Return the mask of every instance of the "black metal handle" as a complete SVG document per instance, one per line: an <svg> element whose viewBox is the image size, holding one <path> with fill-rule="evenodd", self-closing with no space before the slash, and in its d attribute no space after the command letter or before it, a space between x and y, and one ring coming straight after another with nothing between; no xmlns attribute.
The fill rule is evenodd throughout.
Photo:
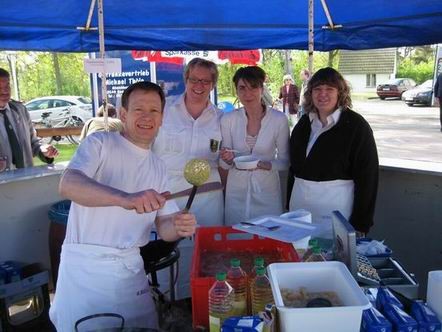
<svg viewBox="0 0 442 332"><path fill-rule="evenodd" d="M198 186L194 185L190 194L184 210L187 211L189 211L192 204L198 188Z"/></svg>

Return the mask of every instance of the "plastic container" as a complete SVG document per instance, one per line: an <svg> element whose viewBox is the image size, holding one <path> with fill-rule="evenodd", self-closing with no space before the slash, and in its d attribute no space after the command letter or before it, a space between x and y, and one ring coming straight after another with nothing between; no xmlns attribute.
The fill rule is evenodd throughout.
<svg viewBox="0 0 442 332"><path fill-rule="evenodd" d="M248 314L251 315L252 313L251 292L251 287L254 280L256 276L256 269L260 267L264 267L264 261L263 257L256 257L254 261L254 266L252 270L248 275L247 282L247 302Z"/></svg>
<svg viewBox="0 0 442 332"><path fill-rule="evenodd" d="M195 245L192 258L191 281L192 303L192 322L194 328L203 327L207 329L209 325L208 312L208 291L216 279L212 276L207 276L201 271L202 265L202 257L208 252L228 253L234 255L237 253L250 253L251 257L256 256L266 257L269 253L278 258L278 261L289 261L296 262L299 260L296 251L290 243L286 243L267 238L259 237L259 236L233 229L230 227L200 227L196 230L195 241Z"/></svg>
<svg viewBox="0 0 442 332"><path fill-rule="evenodd" d="M235 258L231 260L231 266L227 274L227 281L232 287L234 291L234 299L232 315L235 316L243 316L247 315L247 276L245 272L241 268L239 259Z"/></svg>
<svg viewBox="0 0 442 332"><path fill-rule="evenodd" d="M345 265L340 262L333 261L331 262L293 263L278 263L270 264L267 269L269 274L273 294L279 317L280 332L307 331L328 331L351 332L359 331L361 323L362 311L372 306ZM293 308L285 306L281 292L282 287L297 290L302 286L309 292L334 292L342 302L342 306L315 308Z"/></svg>
<svg viewBox="0 0 442 332"><path fill-rule="evenodd" d="M56 285L60 260L61 248L65 238L67 224L69 212L71 204L71 200L64 200L52 205L48 213L48 216L50 220L49 237L49 246L51 265L51 269L52 281L55 289Z"/></svg>
<svg viewBox="0 0 442 332"><path fill-rule="evenodd" d="M321 248L316 246L314 246L309 252L304 255L303 260L305 262L322 262L327 261L321 253Z"/></svg>
<svg viewBox="0 0 442 332"><path fill-rule="evenodd" d="M232 287L226 280L226 272L221 272L216 275L216 280L214 284L209 291L209 312L210 332L220 332L223 323L226 318L232 316L232 312L234 299L234 291Z"/></svg>
<svg viewBox="0 0 442 332"><path fill-rule="evenodd" d="M274 303L272 291L269 278L265 274L266 271L264 267L260 267L256 269L257 276L255 277L251 286L251 294L252 314L257 315L261 312L265 311L266 304L272 304Z"/></svg>

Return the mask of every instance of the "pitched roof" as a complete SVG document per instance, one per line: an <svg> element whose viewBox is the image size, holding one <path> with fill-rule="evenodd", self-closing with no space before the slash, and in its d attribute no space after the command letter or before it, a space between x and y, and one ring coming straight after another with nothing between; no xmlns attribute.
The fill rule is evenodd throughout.
<svg viewBox="0 0 442 332"><path fill-rule="evenodd" d="M396 48L389 48L385 49L378 49L358 51L341 50L340 55L339 68L340 74L366 74L370 73L383 74L390 74L394 72L396 53Z"/></svg>

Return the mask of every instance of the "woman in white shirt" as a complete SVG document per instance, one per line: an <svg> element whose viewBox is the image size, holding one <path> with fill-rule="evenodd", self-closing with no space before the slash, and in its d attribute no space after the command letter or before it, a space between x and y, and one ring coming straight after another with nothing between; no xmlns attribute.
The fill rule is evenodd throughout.
<svg viewBox="0 0 442 332"><path fill-rule="evenodd" d="M224 115L221 120L222 145L220 166L228 171L226 190L225 223L230 225L263 215L280 215L283 209L280 186L279 171L288 169L289 130L287 118L283 113L264 105L262 99L265 71L256 66L242 67L236 72L233 78L239 100L245 106ZM240 170L235 167L233 160L238 155L254 155L259 161L255 170Z"/></svg>

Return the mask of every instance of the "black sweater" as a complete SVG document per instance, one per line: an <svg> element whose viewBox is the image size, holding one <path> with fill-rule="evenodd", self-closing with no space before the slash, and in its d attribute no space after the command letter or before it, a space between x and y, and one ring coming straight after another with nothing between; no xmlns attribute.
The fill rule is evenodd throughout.
<svg viewBox="0 0 442 332"><path fill-rule="evenodd" d="M339 122L330 129L319 136L313 146L307 158L306 152L311 131L310 118L306 114L301 118L291 134L290 147L290 166L288 184L288 201L289 201L295 177L312 181L353 180L355 185L353 210L349 221L357 231L367 232L373 224L373 220L378 183L378 173L379 165L376 145L371 128L363 117L349 108L342 111Z"/></svg>

